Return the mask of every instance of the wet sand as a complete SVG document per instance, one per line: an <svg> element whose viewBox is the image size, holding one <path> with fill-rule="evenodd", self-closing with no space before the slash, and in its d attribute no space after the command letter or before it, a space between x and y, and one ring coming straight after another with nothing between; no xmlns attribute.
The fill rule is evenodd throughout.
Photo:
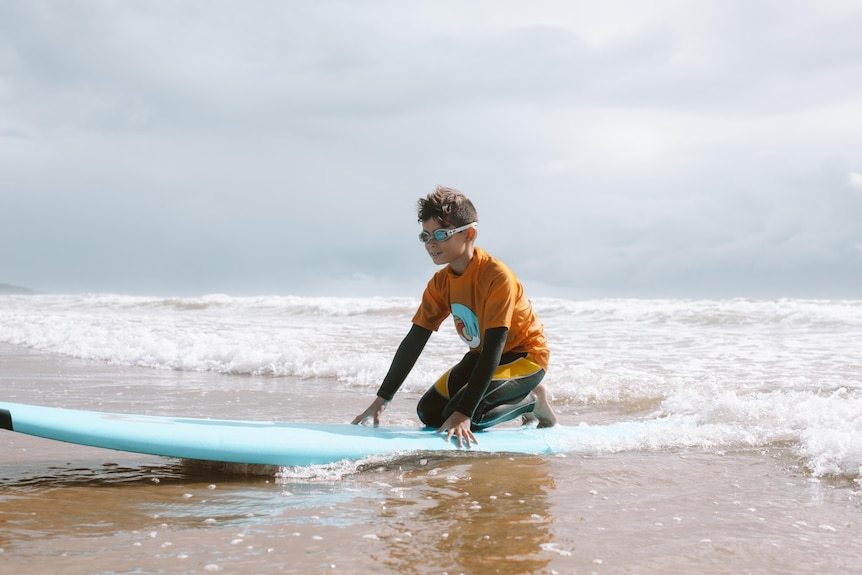
<svg viewBox="0 0 862 575"><path fill-rule="evenodd" d="M0 431L0 564L11 573L352 573L360 572L433 574L550 573L706 574L725 573L857 573L862 553L859 486L850 479L818 480L801 468L789 445L776 445L719 452L692 450L545 457L469 454L442 457L424 455L307 470L225 467L74 446ZM9 401L105 410L270 419L277 417L319 421L347 421L368 403L364 392L340 388L336 383L157 371L66 360L5 346L0 351L0 396ZM564 425L629 418L634 406L561 406L556 407ZM385 414L389 423L411 421L415 397L399 398Z"/></svg>

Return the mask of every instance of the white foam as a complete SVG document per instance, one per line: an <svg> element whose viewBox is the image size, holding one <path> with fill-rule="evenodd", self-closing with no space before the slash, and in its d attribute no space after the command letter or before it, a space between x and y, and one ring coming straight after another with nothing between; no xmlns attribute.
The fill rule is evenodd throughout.
<svg viewBox="0 0 862 575"><path fill-rule="evenodd" d="M862 476L862 371L862 301L774 300L592 300L538 299L534 301L552 347L551 368L546 379L553 401L574 406L626 405L640 417L686 418L693 424L652 431L639 443L595 444L597 450L651 449L696 446L723 448L790 442L814 475ZM319 298L273 297L239 298L216 294L195 298L151 298L110 295L0 297L0 341L80 359L147 368L331 380L373 392L388 369L394 351L408 329L418 300L407 298ZM419 393L467 350L446 324L431 341L404 388Z"/></svg>

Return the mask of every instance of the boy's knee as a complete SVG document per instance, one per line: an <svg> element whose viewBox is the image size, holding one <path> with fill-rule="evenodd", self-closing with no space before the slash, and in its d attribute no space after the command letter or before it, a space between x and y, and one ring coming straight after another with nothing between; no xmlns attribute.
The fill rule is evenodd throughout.
<svg viewBox="0 0 862 575"><path fill-rule="evenodd" d="M434 393L432 389L419 401L416 408L417 414L421 422L429 427L439 428L445 421L444 411L447 403L445 399Z"/></svg>
<svg viewBox="0 0 862 575"><path fill-rule="evenodd" d="M426 411L421 404L417 406L417 414L420 420L425 426L430 427L439 428L445 421L438 410Z"/></svg>

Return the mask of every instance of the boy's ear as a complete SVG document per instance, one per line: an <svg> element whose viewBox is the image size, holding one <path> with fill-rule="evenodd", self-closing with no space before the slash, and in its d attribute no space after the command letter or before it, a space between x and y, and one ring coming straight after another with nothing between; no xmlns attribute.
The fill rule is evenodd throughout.
<svg viewBox="0 0 862 575"><path fill-rule="evenodd" d="M469 229L465 231L467 232L469 241L475 241L475 240L477 236L478 232L476 228L469 228Z"/></svg>

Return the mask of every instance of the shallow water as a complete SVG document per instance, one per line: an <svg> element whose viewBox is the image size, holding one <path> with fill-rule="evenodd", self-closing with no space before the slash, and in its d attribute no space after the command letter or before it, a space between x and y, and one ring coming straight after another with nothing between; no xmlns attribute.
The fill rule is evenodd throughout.
<svg viewBox="0 0 862 575"><path fill-rule="evenodd" d="M861 554L862 496L859 491L860 351L845 342L858 334L859 321L848 304L662 303L591 304L572 312L570 301L563 312L547 308L542 318L561 346L548 379L561 422L570 425L685 417L696 424L636 442L596 444L588 454L535 457L479 453L406 455L298 469L216 465L92 449L0 431L0 571L18 573L350 573L361 572L433 574L550 573L857 573ZM345 422L366 407L389 358L383 351L363 354L377 336L402 326L404 310L357 310L357 304L342 304L343 316L290 315L283 302L242 320L248 301L230 299L221 305L156 304L47 302L53 325L30 302L1 309L0 333L29 333L27 341L0 344L0 397L7 401L108 411L244 419ZM385 413L386 424L417 425L413 408L424 386L410 381ZM270 321L283 340L295 336L292 367L256 347ZM418 374L435 373L461 350L443 340ZM373 328L365 340L345 327L365 322ZM200 342L223 338L218 354ZM159 359L153 349L174 348ZM331 339L335 350L315 347Z"/></svg>
<svg viewBox="0 0 862 575"><path fill-rule="evenodd" d="M43 477L2 487L3 561L18 573L194 573L219 571L246 573L313 572L464 573L854 573L858 571L860 499L846 486L808 480L780 453L666 453L567 458L469 456L441 459L414 457L366 467L335 480L238 476L200 466L170 462L126 461L105 467L105 458L75 458L75 465L31 461L29 470Z"/></svg>

